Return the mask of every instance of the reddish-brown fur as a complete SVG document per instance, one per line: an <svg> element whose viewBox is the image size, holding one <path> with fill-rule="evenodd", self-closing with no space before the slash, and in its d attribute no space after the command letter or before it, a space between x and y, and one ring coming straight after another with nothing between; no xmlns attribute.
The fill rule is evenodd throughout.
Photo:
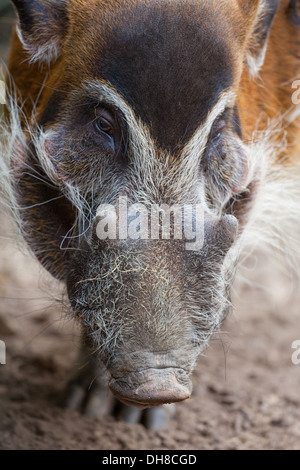
<svg viewBox="0 0 300 470"><path fill-rule="evenodd" d="M291 98L293 91L292 86L292 82L299 77L300 73L299 46L300 42L300 31L294 28L290 23L287 18L286 12L289 4L289 0L282 0L279 11L275 19L271 32L267 54L265 63L260 73L260 78L254 79L250 79L247 69L244 68L239 93L239 108L241 113L243 128L249 136L257 129L264 130L268 125L269 121L273 119L278 120L279 116L287 112L293 107ZM287 126L284 122L284 128L278 136L279 141L283 138L283 133L286 133L289 144L288 152L288 156L299 160L300 156L299 148L300 138L300 118Z"/></svg>
<svg viewBox="0 0 300 470"><path fill-rule="evenodd" d="M258 117L260 117L259 126L260 130L266 128L270 119L274 119L292 108L291 96L293 91L291 87L292 81L300 76L300 62L298 53L300 41L300 30L296 29L289 21L286 13L290 0L281 0L280 8L272 28L265 63L260 73L260 78L254 79L250 77L247 69L244 65L242 55L237 53L236 60L242 74L241 83L237 84L239 92L239 106L244 132L250 136L257 129ZM63 58L51 64L50 73L47 65L33 64L28 63L28 55L24 50L16 34L14 34L8 67L17 87L22 104L25 100L25 112L29 117L32 111L32 106L40 92L41 86L46 85L37 105L37 111L42 110L59 77L61 87L61 73L63 69ZM242 29L241 34L242 41L245 36L251 36L255 15L259 0L249 2L239 0L242 11L231 1L223 1L217 2L217 7L224 10L224 19L230 17L235 27ZM74 4L74 13L78 30L84 28L84 21L79 13L80 9L94 17L99 8L99 0L77 0ZM300 140L299 134L300 118L284 129L291 145L289 149L289 155L299 159L298 147ZM76 46L76 42L67 48L71 51L79 47L85 47L84 43ZM78 77L84 77L85 71L82 63L82 69L77 69ZM106 8L115 9L114 1L106 2ZM236 31L233 31L233 41L237 40ZM246 29L240 28L241 21L244 27L246 21ZM128 2L128 9L134 2ZM73 79L76 83L77 76Z"/></svg>

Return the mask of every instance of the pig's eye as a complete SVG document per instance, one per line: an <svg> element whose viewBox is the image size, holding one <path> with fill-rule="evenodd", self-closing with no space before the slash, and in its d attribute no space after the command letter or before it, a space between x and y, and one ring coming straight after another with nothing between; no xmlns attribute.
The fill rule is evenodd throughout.
<svg viewBox="0 0 300 470"><path fill-rule="evenodd" d="M112 138L115 132L114 119L110 112L108 110L96 108L95 111L96 119L94 120L94 124L95 128L98 132L106 134Z"/></svg>
<svg viewBox="0 0 300 470"><path fill-rule="evenodd" d="M101 131L110 135L113 133L113 130L111 126L106 120L102 119L98 119L96 122L96 125L97 129Z"/></svg>

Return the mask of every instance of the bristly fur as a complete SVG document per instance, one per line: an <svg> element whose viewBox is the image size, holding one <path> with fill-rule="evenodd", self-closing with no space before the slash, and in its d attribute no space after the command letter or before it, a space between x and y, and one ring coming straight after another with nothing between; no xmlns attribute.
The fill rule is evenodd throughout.
<svg viewBox="0 0 300 470"><path fill-rule="evenodd" d="M278 161L278 156L286 146L286 142L277 143L274 138L280 129L270 123L268 131L258 133L253 136L253 141L248 148L252 164L248 183L255 181L256 185L255 196L249 218L238 247L233 248L228 254L223 273L230 285L234 269L241 251L242 257L247 257L252 250L263 245L273 249L275 253L282 252L293 264L299 255L299 239L298 235L299 223L300 191L300 167L295 163L284 164ZM22 154L26 148L27 136L34 142L41 165L54 185L58 185L51 161L43 148L45 137L41 130L31 131L32 123L27 123L26 128L22 129L21 123L22 111L18 106L14 97L10 96L7 101L9 120L1 120L0 160L1 204L18 228L17 233L22 233L27 229L23 225L21 214L22 209L18 206L15 195L15 182L11 170L23 164ZM68 184L62 190L65 195L77 209L78 220L87 212L85 194L76 186ZM207 343L211 334L219 328L221 319L216 308L216 316L207 315L210 324L208 336L206 333L208 325L204 328L197 341L201 341L202 346ZM115 343L117 331L110 323L103 328L106 332L111 331L109 336ZM116 270L119 288L123 286L120 282L120 270ZM199 321L199 307L195 307L195 317ZM223 305L228 302L223 296L219 301ZM212 296L216 299L219 297L217 288ZM89 224L93 224L93 216L89 213ZM203 319L205 311L210 309L208 305L202 312ZM138 262L137 257L130 269ZM105 321L105 316L101 316L101 322ZM106 344L112 346L111 339ZM98 348L106 346L98 344ZM160 272L159 277L164 275Z"/></svg>
<svg viewBox="0 0 300 470"><path fill-rule="evenodd" d="M49 64L57 59L61 51L62 40L66 32L67 26L67 0L45 0L42 2L20 2L16 0L14 2L18 13L18 19L16 27L16 32L23 47L28 53L29 63L42 62ZM39 25L37 28L37 22Z"/></svg>
<svg viewBox="0 0 300 470"><path fill-rule="evenodd" d="M294 268L298 253L299 185L300 171L296 153L299 140L298 110L291 110L290 77L298 74L297 40L281 3L280 12L275 20L279 0L254 0L250 2L178 2L159 0L119 0L117 11L113 1L63 0L13 0L18 9L23 46L15 33L9 67L18 91L18 98L8 97L5 119L1 121L0 176L4 205L34 254L52 275L65 282L73 316L80 322L86 342L114 379L125 377L123 388L133 387L132 372L142 381L145 364L139 354L150 356L150 369L157 363L156 353L168 357L164 364L183 371L187 382L196 360L231 309L230 292L236 270L255 248L264 245L288 259ZM142 203L148 208L153 205L201 204L203 219L203 243L200 250L186 250L185 239L164 240L160 233L157 240L100 240L97 235L97 208L103 204L117 205L123 194L130 204ZM245 64L248 54L252 59L252 73L260 68L261 80L253 81ZM110 115L111 134L101 130L102 113ZM282 47L277 51L277 31L282 31ZM188 3L196 15L189 15ZM140 18L136 11L147 13ZM172 221L173 233L177 223ZM54 4L63 8L51 9Z"/></svg>
<svg viewBox="0 0 300 470"><path fill-rule="evenodd" d="M18 106L16 98L12 96L6 96L6 106L9 110L9 121L5 120L3 114L0 120L0 194L1 210L5 212L13 223L16 228L16 234L20 234L22 231L22 225L19 208L16 199L16 194L14 186L14 179L12 173L12 166L14 161L22 160L22 156L21 147L26 148L26 136L21 124L22 109ZM19 146L20 151L17 150Z"/></svg>
<svg viewBox="0 0 300 470"><path fill-rule="evenodd" d="M281 131L282 119L279 124L270 123L268 131L255 133L252 144L248 145L251 163L251 167L247 184L254 180L258 183L254 202L248 222L242 238L241 248L265 245L272 246L276 250L290 252L292 258L299 250L297 233L299 221L300 203L300 165L296 162L278 162L278 155L282 154L287 145L285 141L278 143L274 137ZM6 103L8 119L1 118L0 160L1 204L12 221L17 224L18 229L22 232L22 224L20 216L20 209L16 200L12 168L23 164L23 155L26 150L29 135L35 146L42 167L53 184L59 186L55 176L55 171L51 159L44 149L43 143L50 134L45 135L42 130L36 129L32 133L32 123L26 122L25 129L21 123L24 115L14 96L9 95ZM77 209L80 217L87 211L85 196L82 189L66 182L63 192ZM149 140L146 133L141 139L133 134L132 139L133 144L139 142L146 144ZM136 156L140 151L140 146L133 152ZM140 125L134 125L133 129L141 128ZM154 165L155 158L149 159ZM93 216L90 212L90 224Z"/></svg>
<svg viewBox="0 0 300 470"><path fill-rule="evenodd" d="M251 232L249 237L253 239L253 233L260 233L259 238L255 238L260 243L264 238L274 245L273 234L277 240L286 238L285 227L286 222L290 228L294 226L298 216L296 208L300 190L297 183L299 167L295 164L284 165L280 162L276 164L278 156L286 146L285 142L278 144L273 137L280 130L270 124L269 131L257 133L253 138L253 142L248 147L251 164L247 186L254 179L258 179L257 192L257 197L243 237L246 242L247 234ZM35 146L41 166L45 171L51 182L62 190L81 215L87 212L84 190L88 191L89 188L79 187L67 182L59 184L56 177L53 163L44 146L45 141L51 136L51 132L44 133L41 129L36 128L32 133L32 123L28 123L22 128L21 119L24 115L13 96L8 96L6 105L8 109L9 121L1 120L1 158L0 162L1 173L2 203L6 207L11 219L15 221L20 229L22 225L20 221L20 211L15 198L14 182L12 174L12 168L23 164L22 156L27 149L28 135ZM153 165L157 164L156 158L151 156L155 149L150 149L149 145L150 138L148 133L138 136L132 134L131 141L134 146L138 144L138 148L134 148L133 153L136 159L138 154L142 157L141 149L149 148L148 152L143 159ZM190 156L194 166L200 163L195 163L196 155L191 155L187 150L183 150L184 159L179 168L186 172L185 163L186 153ZM180 177L183 181L178 191L183 201L182 191L190 178L185 173ZM276 222L279 216L285 218L285 224L281 224L283 232L282 237L280 228ZM132 129L142 129L137 120L132 124ZM284 207L292 207L292 211L283 210ZM152 173L148 167L148 178ZM274 227L267 231L266 227ZM155 202L155 193L152 200ZM142 182L146 181L146 175ZM279 206L282 210L278 211Z"/></svg>

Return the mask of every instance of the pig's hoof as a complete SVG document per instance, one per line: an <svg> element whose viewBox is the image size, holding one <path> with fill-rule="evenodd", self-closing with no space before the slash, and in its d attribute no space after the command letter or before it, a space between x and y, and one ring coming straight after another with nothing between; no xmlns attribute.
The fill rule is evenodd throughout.
<svg viewBox="0 0 300 470"><path fill-rule="evenodd" d="M87 352L83 349L80 354L79 361L77 364L76 371L73 375L68 385L64 403L65 408L74 411L78 411L88 416L106 416L110 415L114 416L118 419L130 423L142 423L147 429L155 431L166 429L175 411L175 405L165 405L144 410L126 405L117 400L108 388L108 379L104 367L103 369L91 361Z"/></svg>
<svg viewBox="0 0 300 470"><path fill-rule="evenodd" d="M125 405L119 402L119 412L117 415L118 419L131 423L141 423L148 429L154 431L159 431L167 429L169 426L171 417L175 414L175 404L171 405L164 405L143 410L133 407Z"/></svg>
<svg viewBox="0 0 300 470"><path fill-rule="evenodd" d="M115 400L108 388L108 382L107 375L104 368L91 359L87 350L83 347L80 351L79 359L77 365L74 369L71 377L69 381L64 399L64 407L69 410L82 412L84 414L90 416L103 416L112 414L115 406Z"/></svg>
<svg viewBox="0 0 300 470"><path fill-rule="evenodd" d="M144 410L126 405L117 400L109 390L105 380L100 380L92 376L89 367L83 367L80 371L69 383L64 403L65 408L72 411L78 411L88 416L106 416L110 415L115 416L118 420L130 423L141 423L148 429L154 431L159 431L168 428L170 420L175 411L175 405L165 405Z"/></svg>
<svg viewBox="0 0 300 470"><path fill-rule="evenodd" d="M137 408L125 405L118 401L108 389L98 385L90 387L90 390L84 388L81 384L77 384L73 382L69 385L68 390L67 397L65 401L65 407L70 410L75 411L79 411L88 416L106 416L110 415L114 416L119 420L129 423L142 423L148 430L157 431L167 429L171 418L174 414L175 405L165 405L144 410Z"/></svg>

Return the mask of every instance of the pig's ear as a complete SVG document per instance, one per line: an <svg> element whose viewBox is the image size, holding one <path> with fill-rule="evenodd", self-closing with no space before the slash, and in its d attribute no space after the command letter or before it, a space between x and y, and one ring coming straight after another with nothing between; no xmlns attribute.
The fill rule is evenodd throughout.
<svg viewBox="0 0 300 470"><path fill-rule="evenodd" d="M246 58L249 70L251 75L256 76L258 75L260 70L264 63L267 49L268 41L272 25L280 4L280 0L238 0L240 5L243 10L247 18L252 17L253 19L248 40Z"/></svg>
<svg viewBox="0 0 300 470"><path fill-rule="evenodd" d="M300 0L290 0L290 2L287 8L287 12L288 18L290 22L295 28L300 29Z"/></svg>
<svg viewBox="0 0 300 470"><path fill-rule="evenodd" d="M12 0L17 11L18 17L18 21L17 30L19 38L31 57L32 62L40 61L45 62L50 62L54 60L58 57L67 28L67 0Z"/></svg>

